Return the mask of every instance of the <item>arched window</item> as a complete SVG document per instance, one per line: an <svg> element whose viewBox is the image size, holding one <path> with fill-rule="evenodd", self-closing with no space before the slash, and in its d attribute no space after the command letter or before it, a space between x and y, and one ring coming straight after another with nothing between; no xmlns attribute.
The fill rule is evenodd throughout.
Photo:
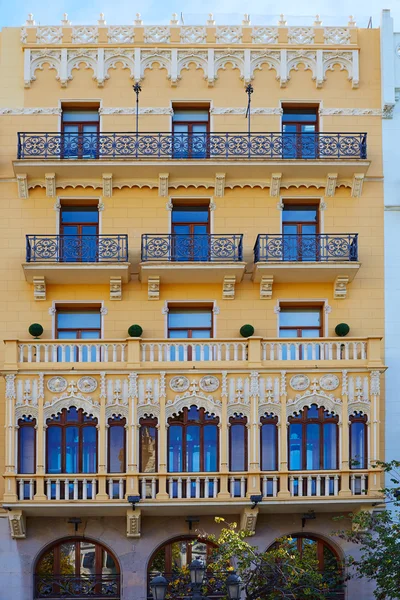
<svg viewBox="0 0 400 600"><path fill-rule="evenodd" d="M323 574L324 580L329 590L327 597L337 600L344 600L343 569L341 561L336 551L325 541L315 536L297 535L291 536L291 544L294 551L298 551L301 556L306 552L312 553L317 558L319 571Z"/></svg>
<svg viewBox="0 0 400 600"><path fill-rule="evenodd" d="M247 430L247 417L242 414L236 414L229 418L229 426L230 471L247 471L248 455Z"/></svg>
<svg viewBox="0 0 400 600"><path fill-rule="evenodd" d="M368 416L360 412L355 412L349 417L350 425L350 468L355 469L367 469L368 459L368 442L367 429Z"/></svg>
<svg viewBox="0 0 400 600"><path fill-rule="evenodd" d="M273 471L278 470L278 444L277 427L278 419L275 415L266 413L261 419L260 436L260 441L261 455L260 459L262 471Z"/></svg>
<svg viewBox="0 0 400 600"><path fill-rule="evenodd" d="M140 455L139 458L139 469L141 473L155 473L158 469L158 450L157 446L158 442L157 429L157 419L153 417L147 417L147 416L140 419L140 427L139 450Z"/></svg>
<svg viewBox="0 0 400 600"><path fill-rule="evenodd" d="M20 419L18 421L18 473L23 474L32 474L36 472L36 419L25 415Z"/></svg>
<svg viewBox="0 0 400 600"><path fill-rule="evenodd" d="M179 415L168 419L168 472L215 472L219 470L218 441L218 425L219 419L202 408L193 407L185 408Z"/></svg>
<svg viewBox="0 0 400 600"><path fill-rule="evenodd" d="M328 411L323 407L318 407L315 403L310 407L306 407L296 415L289 417L289 468L292 470L334 470L338 468L338 416Z"/></svg>
<svg viewBox="0 0 400 600"><path fill-rule="evenodd" d="M191 595L189 589L190 579L190 575L187 569L193 559L198 559L205 563L212 563L212 555L216 547L215 545L207 541L188 536L173 539L157 549L153 554L148 564L148 584L152 578L160 573L166 577L169 583L168 591L171 597L177 600ZM210 576L213 577L213 582L206 594L207 598L217 598L226 597L225 577L221 583L224 589L219 592L215 574L210 571ZM150 599L151 595L149 590L148 596Z"/></svg>
<svg viewBox="0 0 400 600"><path fill-rule="evenodd" d="M47 429L47 442L46 446L47 462L46 470L48 474L71 473L97 473L97 418L86 414L83 410L72 407L68 409L64 409L59 413L46 421Z"/></svg>
<svg viewBox="0 0 400 600"><path fill-rule="evenodd" d="M126 471L126 419L119 415L108 419L108 473L122 473Z"/></svg>
<svg viewBox="0 0 400 600"><path fill-rule="evenodd" d="M102 545L88 539L69 538L60 540L44 551L39 558L35 570L35 599L68 597L81 598L91 597L116 599L120 599L120 571L118 563L114 555Z"/></svg>

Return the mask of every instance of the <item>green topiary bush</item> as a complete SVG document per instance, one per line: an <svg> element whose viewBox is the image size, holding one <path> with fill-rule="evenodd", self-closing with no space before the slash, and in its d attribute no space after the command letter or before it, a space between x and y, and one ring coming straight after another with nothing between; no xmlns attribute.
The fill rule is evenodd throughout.
<svg viewBox="0 0 400 600"><path fill-rule="evenodd" d="M240 335L245 338L250 337L254 334L254 330L255 331L253 326L249 324L244 324L240 329Z"/></svg>
<svg viewBox="0 0 400 600"><path fill-rule="evenodd" d="M349 333L350 329L349 325L345 323L339 323L335 328L335 332L337 336L343 337L347 335Z"/></svg>
<svg viewBox="0 0 400 600"><path fill-rule="evenodd" d="M30 325L28 330L30 335L34 337L35 338L37 338L42 335L44 330L43 329L42 325L41 325L37 323L34 323Z"/></svg>
<svg viewBox="0 0 400 600"><path fill-rule="evenodd" d="M136 324L132 325L131 325L128 330L128 335L131 337L139 337L142 335L143 331L142 327Z"/></svg>

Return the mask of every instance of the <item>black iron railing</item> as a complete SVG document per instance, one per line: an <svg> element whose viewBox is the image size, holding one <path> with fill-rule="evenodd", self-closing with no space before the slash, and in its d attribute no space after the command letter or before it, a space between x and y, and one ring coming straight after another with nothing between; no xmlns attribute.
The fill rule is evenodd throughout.
<svg viewBox="0 0 400 600"><path fill-rule="evenodd" d="M287 261L298 262L345 262L358 260L358 234L272 234L259 234L254 247L254 262L283 262Z"/></svg>
<svg viewBox="0 0 400 600"><path fill-rule="evenodd" d="M69 263L92 262L128 262L128 236L124 234L122 235L26 235L26 262L62 262Z"/></svg>
<svg viewBox="0 0 400 600"><path fill-rule="evenodd" d="M152 571L148 572L148 589L147 600L154 600L149 588L150 581L156 576L161 574L168 580L167 597L171 600L189 600L191 597L192 587L190 577L190 573L188 568L179 569L175 572L164 572ZM220 572L206 571L201 592L203 596L209 600L218 600L227 598L226 582L229 572Z"/></svg>
<svg viewBox="0 0 400 600"><path fill-rule="evenodd" d="M243 239L243 234L144 234L142 237L141 258L143 262L151 261L192 262L238 262L242 261L243 253L242 249Z"/></svg>
<svg viewBox="0 0 400 600"><path fill-rule="evenodd" d="M323 159L367 159L367 133L361 133L252 133L236 132L222 133L138 133L127 132L115 133L72 133L20 132L18 136L18 159L108 159L112 158L131 159L237 159L244 158L269 160L290 159L318 160Z"/></svg>
<svg viewBox="0 0 400 600"><path fill-rule="evenodd" d="M93 600L112 599L120 599L120 575L84 575L80 576L68 575L35 575L35 600L48 598L49 600L58 599L73 598L76 600L83 600L89 598Z"/></svg>

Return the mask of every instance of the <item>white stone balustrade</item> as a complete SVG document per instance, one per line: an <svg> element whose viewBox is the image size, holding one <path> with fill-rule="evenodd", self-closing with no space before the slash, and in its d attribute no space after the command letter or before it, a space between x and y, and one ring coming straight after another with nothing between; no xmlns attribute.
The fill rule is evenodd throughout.
<svg viewBox="0 0 400 600"><path fill-rule="evenodd" d="M289 489L292 497L315 497L338 496L340 488L340 475L330 473L325 475L322 470L321 474L312 475L305 472L302 474L294 474L289 477Z"/></svg>
<svg viewBox="0 0 400 600"><path fill-rule="evenodd" d="M180 475L176 475L168 477L168 493L170 499L203 499L216 498L219 490L219 478L213 474L207 475L203 475L193 474L190 476L184 474Z"/></svg>
<svg viewBox="0 0 400 600"><path fill-rule="evenodd" d="M247 361L247 342L207 340L197 340L192 342L182 341L164 341L155 342L147 342L145 341L141 343L141 362L163 362L186 361L196 362Z"/></svg>
<svg viewBox="0 0 400 600"><path fill-rule="evenodd" d="M317 340L312 340L298 341L298 339L293 339L266 341L262 342L262 360L267 361L296 360L294 361L304 360L321 361L325 360L334 361L332 360L345 361L366 360L367 356L367 342L359 340L328 340L321 338Z"/></svg>
<svg viewBox="0 0 400 600"><path fill-rule="evenodd" d="M74 500L95 500L97 491L97 479L89 475L86 477L73 474L69 476L61 476L46 478L45 483L45 493L47 497L47 500L65 501Z"/></svg>

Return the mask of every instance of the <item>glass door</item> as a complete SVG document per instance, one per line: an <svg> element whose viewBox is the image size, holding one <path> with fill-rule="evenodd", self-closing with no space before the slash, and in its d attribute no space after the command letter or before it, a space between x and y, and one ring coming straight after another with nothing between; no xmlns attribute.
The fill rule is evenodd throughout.
<svg viewBox="0 0 400 600"><path fill-rule="evenodd" d="M284 108L282 119L283 144L283 158L290 159L314 159L318 157L318 135L316 135L318 130L317 115L317 108L296 109Z"/></svg>
<svg viewBox="0 0 400 600"><path fill-rule="evenodd" d="M171 252L171 260L180 262L189 261L210 261L209 219L209 209L205 206L175 206L172 212L172 229Z"/></svg>
<svg viewBox="0 0 400 600"><path fill-rule="evenodd" d="M97 262L101 258L99 255L98 233L99 215L97 206L63 206L61 210L61 219L59 253L59 260L62 262Z"/></svg>
<svg viewBox="0 0 400 600"><path fill-rule="evenodd" d="M99 143L98 137L99 131L99 114L98 110L63 110L62 117L62 125L63 141L62 145L63 151L63 158L98 158L99 153L98 149Z"/></svg>
<svg viewBox="0 0 400 600"><path fill-rule="evenodd" d="M209 129L209 111L206 109L174 109L173 122L173 158L206 158L209 153L208 135Z"/></svg>
<svg viewBox="0 0 400 600"><path fill-rule="evenodd" d="M285 205L282 212L282 232L283 236L282 245L282 260L287 261L319 261L321 257L319 237L318 234L318 206L314 205Z"/></svg>

